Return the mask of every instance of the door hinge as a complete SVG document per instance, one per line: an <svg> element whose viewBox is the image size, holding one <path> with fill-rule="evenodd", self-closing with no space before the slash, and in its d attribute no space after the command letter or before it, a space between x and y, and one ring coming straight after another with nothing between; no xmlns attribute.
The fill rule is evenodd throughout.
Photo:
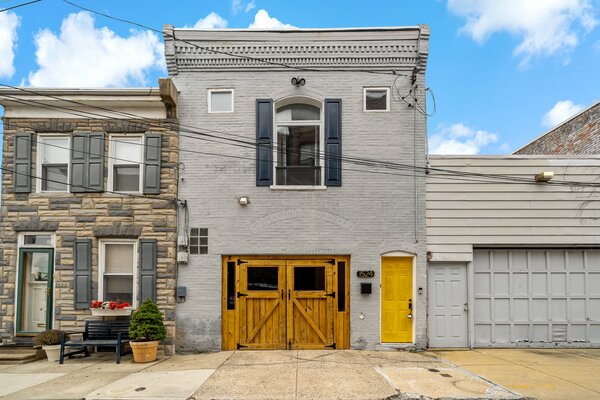
<svg viewBox="0 0 600 400"><path fill-rule="evenodd" d="M331 260L325 262L328 264L335 265L336 262L335 259L331 259Z"/></svg>
<svg viewBox="0 0 600 400"><path fill-rule="evenodd" d="M242 345L239 343L238 342L237 347L238 350L243 348L247 348L249 346L243 345Z"/></svg>
<svg viewBox="0 0 600 400"><path fill-rule="evenodd" d="M247 297L248 295L249 294L245 294L238 291L237 294L237 298L243 297Z"/></svg>
<svg viewBox="0 0 600 400"><path fill-rule="evenodd" d="M333 293L329 293L324 296L335 298L336 296L335 292L331 292Z"/></svg>
<svg viewBox="0 0 600 400"><path fill-rule="evenodd" d="M242 261L240 258L239 260L238 258L237 263L238 266L242 264L249 263L246 261Z"/></svg>
<svg viewBox="0 0 600 400"><path fill-rule="evenodd" d="M330 348L331 348L335 350L336 348L336 344L335 342L330 345L327 345L323 347Z"/></svg>

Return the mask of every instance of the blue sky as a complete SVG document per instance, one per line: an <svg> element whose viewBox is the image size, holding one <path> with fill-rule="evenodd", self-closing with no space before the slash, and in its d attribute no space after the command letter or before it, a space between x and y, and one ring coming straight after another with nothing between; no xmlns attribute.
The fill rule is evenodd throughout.
<svg viewBox="0 0 600 400"><path fill-rule="evenodd" d="M423 23L430 24L431 36L427 80L437 99L437 113L429 119L430 150L434 152L466 154L502 154L511 152L566 118L600 99L600 0L401 0L359 1L355 0L301 1L266 0L174 1L101 1L77 0L77 4L160 29L165 22L180 27L246 28L250 26L267 28L288 25L301 28L417 25ZM45 1L0 13L0 82L13 85L74 87L135 86L156 85L156 78L167 75L162 57L162 37L122 23L85 13L59 0ZM0 0L0 9L20 4L26 0Z"/></svg>

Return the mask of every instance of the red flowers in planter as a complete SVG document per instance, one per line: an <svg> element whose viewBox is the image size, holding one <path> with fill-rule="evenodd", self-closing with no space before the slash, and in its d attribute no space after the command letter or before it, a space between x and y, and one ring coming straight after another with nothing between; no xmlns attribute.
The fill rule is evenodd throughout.
<svg viewBox="0 0 600 400"><path fill-rule="evenodd" d="M90 305L90 308L97 308L115 310L119 309L123 309L132 306L127 302L122 302L118 300L116 301L105 301L93 300Z"/></svg>

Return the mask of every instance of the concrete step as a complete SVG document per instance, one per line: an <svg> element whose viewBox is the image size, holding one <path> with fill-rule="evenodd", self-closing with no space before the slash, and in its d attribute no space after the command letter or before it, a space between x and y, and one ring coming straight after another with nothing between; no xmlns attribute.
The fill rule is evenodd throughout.
<svg viewBox="0 0 600 400"><path fill-rule="evenodd" d="M39 347L35 347L27 346L29 347L15 346L0 346L0 364L22 364L39 360L45 358L45 352Z"/></svg>

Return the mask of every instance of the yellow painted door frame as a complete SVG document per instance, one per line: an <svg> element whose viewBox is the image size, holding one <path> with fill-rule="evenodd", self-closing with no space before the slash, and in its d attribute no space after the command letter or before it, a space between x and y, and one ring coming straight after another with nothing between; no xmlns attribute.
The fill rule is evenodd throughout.
<svg viewBox="0 0 600 400"><path fill-rule="evenodd" d="M411 343L413 340L412 330L413 312L413 257L381 257L381 343Z"/></svg>

